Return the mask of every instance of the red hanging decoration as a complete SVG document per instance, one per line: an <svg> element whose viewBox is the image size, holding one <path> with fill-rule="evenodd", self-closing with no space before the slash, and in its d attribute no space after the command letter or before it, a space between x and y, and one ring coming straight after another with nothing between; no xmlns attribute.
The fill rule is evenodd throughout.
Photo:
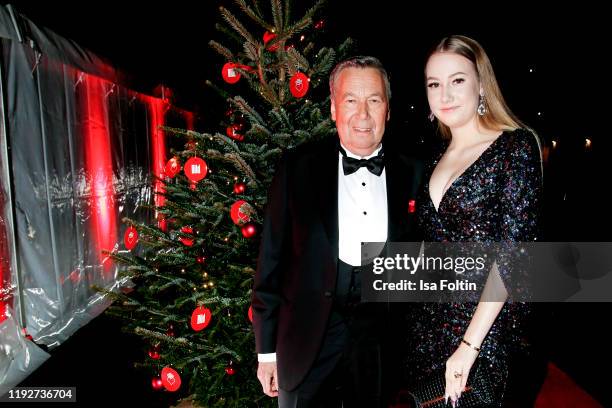
<svg viewBox="0 0 612 408"><path fill-rule="evenodd" d="M235 370L233 367L233 362L231 359L225 369L226 374L230 375L234 375L235 374Z"/></svg>
<svg viewBox="0 0 612 408"><path fill-rule="evenodd" d="M194 331L200 331L207 327L210 323L211 317L211 310L203 306L200 306L195 309L192 314L191 319L191 326Z"/></svg>
<svg viewBox="0 0 612 408"><path fill-rule="evenodd" d="M246 223L250 222L250 216L254 211L252 207L247 202L243 200L239 200L232 205L230 209L230 215L233 222L237 225L241 226Z"/></svg>
<svg viewBox="0 0 612 408"><path fill-rule="evenodd" d="M199 256L196 258L196 262L200 264L204 264L206 260L206 257L204 256Z"/></svg>
<svg viewBox="0 0 612 408"><path fill-rule="evenodd" d="M275 44L269 47L267 47L268 42L269 42L278 36L274 33L267 31L266 31L263 36L263 41L265 46L268 51L274 52L278 49L279 45L278 43Z"/></svg>
<svg viewBox="0 0 612 408"><path fill-rule="evenodd" d="M179 173L181 168L180 165L179 159L176 157L174 157L169 160L168 161L165 166L164 172L167 177L173 178Z"/></svg>
<svg viewBox="0 0 612 408"><path fill-rule="evenodd" d="M408 205L408 212L411 213L415 213L416 209L416 201L414 199L410 199Z"/></svg>
<svg viewBox="0 0 612 408"><path fill-rule="evenodd" d="M163 388L163 384L162 379L158 377L154 377L152 380L152 388L155 390L160 390Z"/></svg>
<svg viewBox="0 0 612 408"><path fill-rule="evenodd" d="M302 72L298 72L292 76L290 82L290 90L293 96L297 98L301 98L305 96L308 91L309 87L309 83L310 79Z"/></svg>
<svg viewBox="0 0 612 408"><path fill-rule="evenodd" d="M149 357L156 360L160 358L160 355L157 349L154 346L154 348L148 351L148 353Z"/></svg>
<svg viewBox="0 0 612 408"><path fill-rule="evenodd" d="M225 82L229 83L230 84L234 84L239 81L241 76L240 72L235 68L237 68L237 64L230 62L229 62L225 64L224 65L222 69L222 76Z"/></svg>
<svg viewBox="0 0 612 408"><path fill-rule="evenodd" d="M254 224L252 223L246 223L241 229L242 235L246 238L250 238L254 236L256 234L257 230Z"/></svg>
<svg viewBox="0 0 612 408"><path fill-rule="evenodd" d="M235 183L234 187L233 188L233 192L236 194L244 194L246 187L245 183L241 183Z"/></svg>
<svg viewBox="0 0 612 408"><path fill-rule="evenodd" d="M243 141L244 139L244 135L240 134L240 126L237 124L232 124L226 128L226 132L227 136L235 140L239 141Z"/></svg>
<svg viewBox="0 0 612 408"><path fill-rule="evenodd" d="M248 313L247 314L250 322L253 323L253 313L252 306L250 306L248 310Z"/></svg>
<svg viewBox="0 0 612 408"><path fill-rule="evenodd" d="M172 392L177 391L180 387L181 383L181 379L177 371L169 367L163 367L161 375L161 380L163 385L167 390Z"/></svg>
<svg viewBox="0 0 612 408"><path fill-rule="evenodd" d="M180 237L179 240L186 246L192 247L194 240L193 238L185 237ZM193 230L190 226L185 226L181 228L181 232L185 234L193 234Z"/></svg>
<svg viewBox="0 0 612 408"><path fill-rule="evenodd" d="M135 247L138 241L138 233L136 229L132 226L131 226L126 229L126 230L124 234L124 242L126 249L131 250Z"/></svg>
<svg viewBox="0 0 612 408"><path fill-rule="evenodd" d="M191 182L195 183L205 178L208 172L208 168L206 162L202 159L198 157L193 157L186 161L184 168L184 172L186 176Z"/></svg>

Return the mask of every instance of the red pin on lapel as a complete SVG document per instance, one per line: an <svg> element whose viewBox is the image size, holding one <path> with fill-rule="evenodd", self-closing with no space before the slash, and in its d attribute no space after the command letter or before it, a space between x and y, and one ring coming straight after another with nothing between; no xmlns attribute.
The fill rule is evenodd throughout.
<svg viewBox="0 0 612 408"><path fill-rule="evenodd" d="M408 212L410 213L414 213L416 210L416 201L414 199L410 199L408 203Z"/></svg>

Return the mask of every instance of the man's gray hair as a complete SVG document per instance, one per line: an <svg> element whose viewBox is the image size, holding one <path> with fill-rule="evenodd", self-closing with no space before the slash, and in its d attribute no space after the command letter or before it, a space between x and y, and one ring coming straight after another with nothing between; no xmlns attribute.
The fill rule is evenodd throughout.
<svg viewBox="0 0 612 408"><path fill-rule="evenodd" d="M340 62L339 62L332 71L329 78L329 83L331 99L334 100L334 90L337 79L342 71L347 68L361 68L359 69L372 68L377 69L380 73L384 82L387 101L390 101L391 97L391 93L390 84L387 72L380 61L376 58L371 56L356 56Z"/></svg>

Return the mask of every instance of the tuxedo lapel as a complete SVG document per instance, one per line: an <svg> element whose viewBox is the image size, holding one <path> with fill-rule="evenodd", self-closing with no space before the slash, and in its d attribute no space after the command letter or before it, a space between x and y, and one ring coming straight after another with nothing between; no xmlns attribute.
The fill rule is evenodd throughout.
<svg viewBox="0 0 612 408"><path fill-rule="evenodd" d="M337 143L323 151L319 157L314 157L315 164L314 168L318 169L318 173L314 180L317 184L319 210L321 215L321 219L330 244L333 250L334 259L338 260L338 241L339 237L338 226L338 152Z"/></svg>
<svg viewBox="0 0 612 408"><path fill-rule="evenodd" d="M404 183L412 178L407 174L402 174L408 171L393 155L385 154L385 165L386 179L387 197L388 219L388 241L395 241L402 235L401 231L407 215L407 204L406 193L409 187Z"/></svg>

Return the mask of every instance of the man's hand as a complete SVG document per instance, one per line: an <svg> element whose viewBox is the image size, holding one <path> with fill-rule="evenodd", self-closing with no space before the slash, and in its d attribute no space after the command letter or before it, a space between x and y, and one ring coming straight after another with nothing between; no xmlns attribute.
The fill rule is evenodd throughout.
<svg viewBox="0 0 612 408"><path fill-rule="evenodd" d="M277 370L277 366L276 362L260 362L258 365L257 376L263 388L263 392L267 395L271 397L277 397L278 395Z"/></svg>

